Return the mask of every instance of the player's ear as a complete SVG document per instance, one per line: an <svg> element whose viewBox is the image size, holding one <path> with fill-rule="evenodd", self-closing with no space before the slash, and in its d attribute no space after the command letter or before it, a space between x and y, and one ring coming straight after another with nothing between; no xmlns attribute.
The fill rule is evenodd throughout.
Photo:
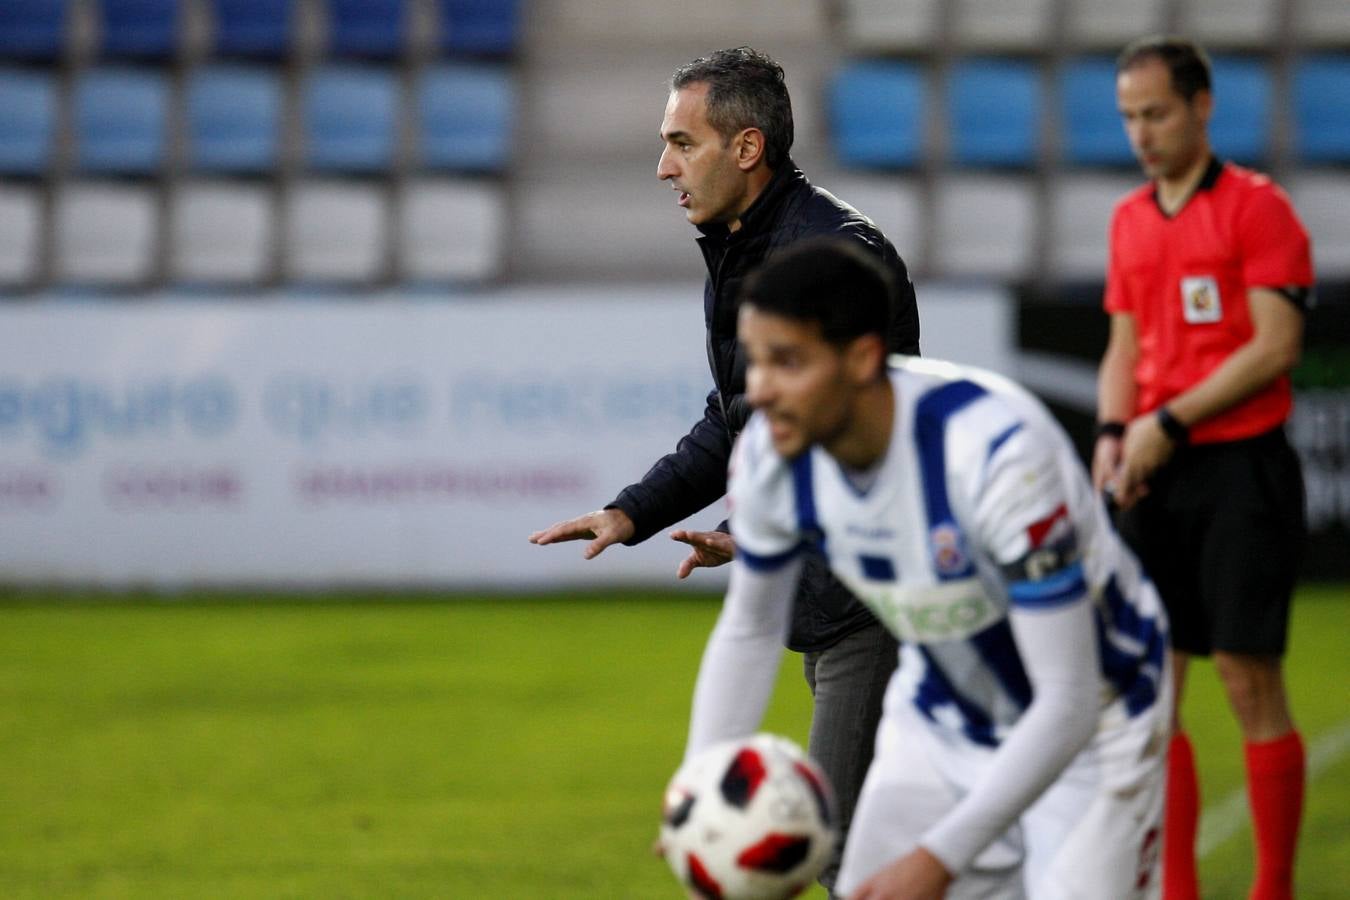
<svg viewBox="0 0 1350 900"><path fill-rule="evenodd" d="M845 355L850 378L857 384L864 384L873 380L883 371L887 353L882 336L876 333L867 333L854 338L848 345Z"/></svg>
<svg viewBox="0 0 1350 900"><path fill-rule="evenodd" d="M757 128L752 128L743 129L735 138L737 157L737 165L741 171L748 172L757 166L764 156L765 142L763 133Z"/></svg>

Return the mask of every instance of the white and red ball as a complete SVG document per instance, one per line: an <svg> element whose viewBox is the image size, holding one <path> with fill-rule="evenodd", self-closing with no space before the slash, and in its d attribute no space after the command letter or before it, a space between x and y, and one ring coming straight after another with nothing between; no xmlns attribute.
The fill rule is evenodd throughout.
<svg viewBox="0 0 1350 900"><path fill-rule="evenodd" d="M666 859L679 881L695 895L712 900L777 900L794 896L809 887L829 860L838 839L833 793L824 774L795 743L781 736L761 734L707 748L679 768L666 790L660 839Z"/></svg>

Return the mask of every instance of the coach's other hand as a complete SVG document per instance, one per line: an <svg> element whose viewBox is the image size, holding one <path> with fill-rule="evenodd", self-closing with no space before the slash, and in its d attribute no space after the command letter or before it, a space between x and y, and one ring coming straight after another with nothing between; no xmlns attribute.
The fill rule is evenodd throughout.
<svg viewBox="0 0 1350 900"><path fill-rule="evenodd" d="M677 578L684 579L697 567L715 567L731 561L734 556L734 543L730 534L719 531L699 531L677 530L671 533L672 539L687 544L693 548L690 553L680 564L677 570Z"/></svg>
<svg viewBox="0 0 1350 900"><path fill-rule="evenodd" d="M635 534L635 525L626 513L616 508L609 508L588 513L572 519L557 523L548 528L529 535L529 542L538 545L545 545L557 542L577 540L591 540L583 553L583 558L592 559L612 544L625 542Z"/></svg>

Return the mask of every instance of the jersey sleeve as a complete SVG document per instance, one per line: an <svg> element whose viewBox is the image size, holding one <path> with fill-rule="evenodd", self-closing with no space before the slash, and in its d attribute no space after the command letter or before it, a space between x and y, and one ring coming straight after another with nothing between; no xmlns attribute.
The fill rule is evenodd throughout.
<svg viewBox="0 0 1350 900"><path fill-rule="evenodd" d="M801 542L796 520L794 487L791 468L774 450L763 418L756 414L739 437L733 450L728 476L729 521L738 559L752 570L764 572L778 569L797 556Z"/></svg>
<svg viewBox="0 0 1350 900"><path fill-rule="evenodd" d="M1275 184L1267 182L1253 192L1241 209L1237 224L1237 237L1241 250L1243 277L1247 287L1266 287L1275 289L1311 287L1313 280L1310 240L1286 193Z"/></svg>

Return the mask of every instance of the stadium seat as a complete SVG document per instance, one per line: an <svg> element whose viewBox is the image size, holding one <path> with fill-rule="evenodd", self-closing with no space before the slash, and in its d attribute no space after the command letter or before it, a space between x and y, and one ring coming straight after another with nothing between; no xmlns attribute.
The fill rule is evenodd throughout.
<svg viewBox="0 0 1350 900"><path fill-rule="evenodd" d="M842 165L864 167L912 167L920 163L924 150L925 121L924 74L917 65L898 62L856 62L836 72L829 88L830 131L837 159Z"/></svg>
<svg viewBox="0 0 1350 900"><path fill-rule="evenodd" d="M264 186L226 182L188 182L175 191L171 206L172 237L171 278L178 283L261 285L270 274L276 231L271 192Z"/></svg>
<svg viewBox="0 0 1350 900"><path fill-rule="evenodd" d="M439 0L441 49L454 54L506 54L515 50L519 37L519 0Z"/></svg>
<svg viewBox="0 0 1350 900"><path fill-rule="evenodd" d="M142 284L149 280L153 272L157 225L155 198L148 187L97 183L67 183L57 192L55 218L56 230L56 280L63 283L98 286L130 286Z"/></svg>
<svg viewBox="0 0 1350 900"><path fill-rule="evenodd" d="M923 201L918 178L892 174L851 172L831 175L826 183L829 191L841 200L857 208L874 221L896 248L912 273L925 270Z"/></svg>
<svg viewBox="0 0 1350 900"><path fill-rule="evenodd" d="M190 168L200 171L260 173L273 169L278 163L282 104L282 89L279 77L269 70L236 66L214 66L195 69L188 77L185 90L186 110L186 161Z"/></svg>
<svg viewBox="0 0 1350 900"><path fill-rule="evenodd" d="M956 0L952 27L954 40L959 48L968 50L1003 49L1028 49L1042 46L1053 29L1051 17L1053 0Z"/></svg>
<svg viewBox="0 0 1350 900"><path fill-rule="evenodd" d="M419 178L409 182L403 191L398 227L398 245L401 256L401 277L415 281L428 282L483 282L500 275L503 261L506 220L503 192L499 186L482 182Z"/></svg>
<svg viewBox="0 0 1350 900"><path fill-rule="evenodd" d="M293 0L210 0L214 21L213 44L215 55L274 59L285 56L292 48L292 35L294 8Z"/></svg>
<svg viewBox="0 0 1350 900"><path fill-rule="evenodd" d="M53 61L62 54L71 0L5 0L0 5L0 59L39 61Z"/></svg>
<svg viewBox="0 0 1350 900"><path fill-rule="evenodd" d="M1342 0L1301 0L1294 6L1294 33L1300 44L1318 46L1325 45L1350 46L1350 4Z"/></svg>
<svg viewBox="0 0 1350 900"><path fill-rule="evenodd" d="M1211 60L1214 92L1214 109L1210 124L1211 143L1218 156L1247 164L1260 164L1268 159L1271 149L1272 86L1268 69L1263 62L1253 59L1216 56Z"/></svg>
<svg viewBox="0 0 1350 900"><path fill-rule="evenodd" d="M167 58L177 53L179 40L179 11L182 4L176 0L102 0L97 6L100 13L100 48L103 56L114 58Z"/></svg>
<svg viewBox="0 0 1350 900"><path fill-rule="evenodd" d="M1178 32L1194 38L1210 48L1235 47L1265 48L1279 33L1279 10L1284 0L1187 0L1178 5Z"/></svg>
<svg viewBox="0 0 1350 900"><path fill-rule="evenodd" d="M1104 281L1107 259L1107 236L1111 216L1117 202L1128 192L1144 182L1144 176L1105 174L1065 174L1052 181L1050 202L1049 261L1049 270L1053 278L1062 281Z"/></svg>
<svg viewBox="0 0 1350 900"><path fill-rule="evenodd" d="M73 111L77 167L86 172L136 174L153 174L162 164L165 154L169 88L166 76L160 71L110 67L87 70L76 78Z"/></svg>
<svg viewBox="0 0 1350 900"><path fill-rule="evenodd" d="M1295 65L1292 82L1294 121L1294 155L1300 162L1318 164L1350 163L1350 55L1328 55L1306 57Z"/></svg>
<svg viewBox="0 0 1350 900"><path fill-rule="evenodd" d="M1070 47L1117 50L1129 41L1140 36L1160 32L1164 22L1164 0L1132 0L1126 3L1115 0L1075 0L1066 5L1066 31Z"/></svg>
<svg viewBox="0 0 1350 900"><path fill-rule="evenodd" d="M509 166L516 101L514 84L508 69L482 64L444 64L429 69L420 78L417 90L420 165L429 169L501 172Z"/></svg>
<svg viewBox="0 0 1350 900"><path fill-rule="evenodd" d="M1294 175L1288 187L1292 200L1312 240L1315 268L1319 281L1325 281L1350 279L1350 228L1346 227L1346 210L1350 208L1350 173L1343 171L1305 171Z"/></svg>
<svg viewBox="0 0 1350 900"><path fill-rule="evenodd" d="M307 284L365 284L379 279L384 273L389 232L388 209L381 190L375 186L345 181L311 181L299 184L288 196L286 274L292 280Z"/></svg>
<svg viewBox="0 0 1350 900"><path fill-rule="evenodd" d="M854 53L925 50L933 46L941 34L940 8L937 0L845 0L841 3L842 13L840 28L842 37L847 47Z"/></svg>
<svg viewBox="0 0 1350 900"><path fill-rule="evenodd" d="M1068 163L1076 165L1124 165L1132 163L1134 158L1117 108L1115 92L1115 64L1113 58L1093 57L1069 61L1059 70L1061 110L1061 143L1063 159Z"/></svg>
<svg viewBox="0 0 1350 900"><path fill-rule="evenodd" d="M39 175L48 169L53 151L57 113L57 92L54 78L48 73L14 69L0 69L0 173L10 174Z"/></svg>
<svg viewBox="0 0 1350 900"><path fill-rule="evenodd" d="M329 53L336 56L391 58L401 55L406 50L408 34L407 3L403 0L328 0Z"/></svg>
<svg viewBox="0 0 1350 900"><path fill-rule="evenodd" d="M315 170L369 173L387 170L393 163L397 139L399 92L395 74L391 69L352 66L328 65L315 70L306 78L302 98L306 164Z"/></svg>
<svg viewBox="0 0 1350 900"><path fill-rule="evenodd" d="M956 164L966 166L1030 166L1036 162L1040 136L1041 94L1038 71L1031 63L1012 60L980 59L961 62L952 67L947 88L947 107L951 157Z"/></svg>
<svg viewBox="0 0 1350 900"><path fill-rule="evenodd" d="M16 288L31 284L39 277L41 263L41 242L43 225L42 200L37 187L0 185L0 287Z"/></svg>
<svg viewBox="0 0 1350 900"><path fill-rule="evenodd" d="M1034 187L1029 180L1015 176L963 175L945 178L937 187L932 263L936 274L942 277L1004 279L1019 279L1029 275L1034 261L1033 239L1037 232L1037 213Z"/></svg>

